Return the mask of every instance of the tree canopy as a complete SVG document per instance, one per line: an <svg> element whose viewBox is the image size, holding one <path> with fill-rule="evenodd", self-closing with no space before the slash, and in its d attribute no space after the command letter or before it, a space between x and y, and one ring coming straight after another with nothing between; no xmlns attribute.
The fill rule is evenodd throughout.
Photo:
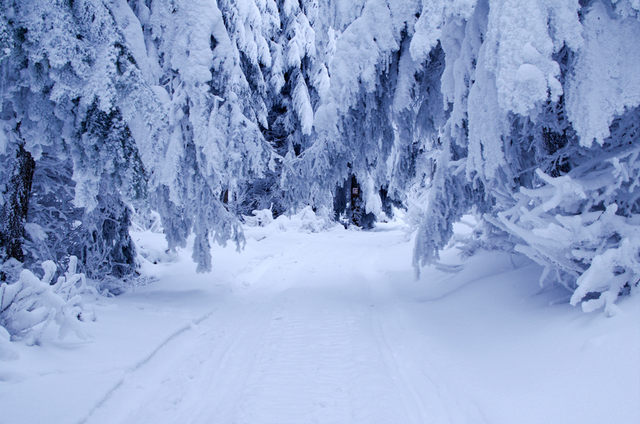
<svg viewBox="0 0 640 424"><path fill-rule="evenodd" d="M135 248L128 234L132 209L153 209L160 214L170 249L185 245L188 234L195 234L193 258L201 271L211 271L210 242L244 244L240 219L255 209L270 209L278 215L311 206L324 216L367 227L394 205L412 210L418 226L413 260L416 268L438 261L438 253L452 238L452 225L465 214L475 214L479 223L466 249L501 249L526 255L544 267L541 284L562 284L574 293L570 301L588 311L604 306L607 313L615 313L615 299L638 285L640 278L640 169L638 133L640 118L640 4L635 0L218 0L8 0L1 2L0 29L1 108L0 119L0 237L3 280L12 280L15 260L32 269L50 259L61 266L72 255L78 258L78 269L96 280L132 278L136 271Z"/></svg>

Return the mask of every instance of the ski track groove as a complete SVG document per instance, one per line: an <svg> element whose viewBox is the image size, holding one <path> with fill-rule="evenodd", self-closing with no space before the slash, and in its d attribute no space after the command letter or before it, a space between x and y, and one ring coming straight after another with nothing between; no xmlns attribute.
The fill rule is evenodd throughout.
<svg viewBox="0 0 640 424"><path fill-rule="evenodd" d="M379 312L378 314L372 314L372 325L375 336L379 342L378 347L387 367L398 379L402 389L408 395L402 397L404 406L406 411L411 417L413 422L420 423L426 422L429 415L427 406L425 402L421 397L416 387L411 378L404 373L392 348L385 335Z"/></svg>
<svg viewBox="0 0 640 424"><path fill-rule="evenodd" d="M346 299L324 298L322 293L293 288L283 295L260 346L258 359L242 394L237 416L237 423L250 423L325 422L329 419L352 423L397 422L398 416L389 416L391 410L388 399L398 400L396 391L388 389L394 386L393 377L387 372L377 372L385 360L375 353L377 343L370 327L371 309L366 282L356 274L348 274L348 280L360 291L355 295L348 293ZM335 304L343 304L341 308L335 308ZM358 299L355 304L350 299ZM300 376L307 377L303 382Z"/></svg>
<svg viewBox="0 0 640 424"><path fill-rule="evenodd" d="M95 404L84 418L78 421L79 424L85 424L98 409L107 402L118 389L123 386L126 380L134 373L150 361L159 351L165 347L172 341L184 333L194 328L194 325L198 325L212 315L216 310L217 308L200 317L187 323L173 332L159 344L146 356L135 364L124 371L122 376L117 383L112 386L99 401Z"/></svg>

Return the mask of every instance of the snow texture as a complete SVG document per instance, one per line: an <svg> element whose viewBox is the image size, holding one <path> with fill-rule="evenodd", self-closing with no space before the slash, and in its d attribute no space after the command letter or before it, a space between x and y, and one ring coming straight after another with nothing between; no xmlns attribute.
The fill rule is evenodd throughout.
<svg viewBox="0 0 640 424"><path fill-rule="evenodd" d="M248 241L243 255L214 245L213 274L199 275L190 259L191 245L179 253L176 262L153 264L145 262L142 272L159 280L115 298L101 298L88 305L96 309L98 320L81 324L95 337L90 343L71 335L63 341L45 338L38 347L26 347L23 342L11 342L20 359L0 363L0 408L3 424L31 422L142 423L273 422L434 423L533 423L569 420L589 424L608 422L635 424L640 417L637 401L640 391L639 329L640 307L637 296L619 301L619 314L609 319L602 315L587 315L561 301L569 293L561 287L541 293L536 280L543 269L524 258L501 252L484 252L461 261L456 248L444 249L440 267L428 267L416 283L409 259L412 246L400 221L383 224L374 232L345 230L339 226L318 234L296 231L296 217L281 231L271 225L244 228ZM131 233L144 244L167 249L161 233Z"/></svg>

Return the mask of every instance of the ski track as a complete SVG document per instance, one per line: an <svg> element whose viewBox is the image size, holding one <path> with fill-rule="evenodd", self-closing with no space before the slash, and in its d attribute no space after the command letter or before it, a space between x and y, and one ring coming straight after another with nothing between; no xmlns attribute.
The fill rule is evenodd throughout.
<svg viewBox="0 0 640 424"><path fill-rule="evenodd" d="M335 423L397 423L484 422L478 411L465 411L458 403L457 396L433 370L421 368L416 374L416 367L396 345L407 347L407 340L389 340L385 320L392 316L394 323L408 321L407 317L397 318L401 305L380 292L382 286L371 282L382 277L375 272L375 258L366 257L366 252L351 255L326 249L317 255L323 262L306 263L292 254L267 255L247 262L247 268L235 277L244 289L230 297L216 309L176 331L141 361L125 373L121 381L112 388L81 423L235 423L240 424ZM270 278L275 281L260 285L258 281ZM317 269L323 269L322 277L314 275ZM398 329L388 328L390 334L396 334ZM315 248L303 244L301 250Z"/></svg>
<svg viewBox="0 0 640 424"><path fill-rule="evenodd" d="M194 325L197 325L209 317L215 311L212 311L199 318L188 323L172 333L145 357L123 373L123 377L102 397L90 411L87 416L79 421L80 424L84 424L90 419L94 412L100 408L104 403L108 401L115 392L139 369L151 361L152 358L163 348L187 331L193 328Z"/></svg>

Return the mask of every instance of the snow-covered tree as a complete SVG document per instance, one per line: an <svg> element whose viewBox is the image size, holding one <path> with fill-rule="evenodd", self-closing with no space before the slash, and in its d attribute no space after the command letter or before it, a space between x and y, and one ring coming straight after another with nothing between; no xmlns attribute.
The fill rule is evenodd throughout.
<svg viewBox="0 0 640 424"><path fill-rule="evenodd" d="M399 116L408 111L415 114L420 106L419 94L415 95L414 88L418 85L415 74L419 67L410 58L406 47L412 35L418 7L417 2L397 2L371 1L361 5L348 6L339 2L321 6L315 26L319 35L320 45L317 49L324 58L324 72L318 73L322 77L317 85L320 101L315 115L313 136L310 144L299 157L289 163L284 176L290 180L291 191L297 199L329 208L337 191L341 191L355 179L361 187L364 212L376 214L381 211L380 189L388 192L392 171L394 158L404 164L403 156L407 149L396 148L399 128L403 123ZM331 13L332 10L346 13L346 15ZM415 120L407 124L413 128ZM420 143L412 139L409 144Z"/></svg>
<svg viewBox="0 0 640 424"><path fill-rule="evenodd" d="M100 250L95 243L95 235L90 230L76 231L88 219L100 228L115 218L106 210L121 201L121 195L128 199L143 197L145 174L123 113L130 115L134 109L151 116L154 104L152 91L144 86L134 59L124 44L123 36L105 5L98 1L54 2L34 0L15 2L10 1L2 3L4 55L2 59L2 162L12 174L3 175L4 197L8 195L11 201L2 203L11 237L26 237L27 260L34 266L50 258L61 262L61 257L79 249ZM128 222L123 223L125 230L114 233L108 244L129 245ZM86 256L80 255L83 270L90 268L94 277L102 278L110 271L101 272L105 267L86 262ZM10 257L23 260L22 246L17 250L15 242L5 242L4 237L1 244ZM128 265L132 271L132 256L126 262L112 251L103 256L104 261ZM106 185L109 195L100 194L101 187ZM80 215L78 208L83 209L83 218L76 220ZM65 227L70 233L57 232ZM79 237L65 237L72 233Z"/></svg>
<svg viewBox="0 0 640 424"><path fill-rule="evenodd" d="M263 69L273 66L267 36L278 24L277 10L272 2L242 1L238 2L184 1L159 0L150 2L131 1L130 6L123 1L112 5L111 10L120 26L125 28L126 41L147 82L163 104L167 119L166 126L162 129L166 145L155 159L150 178L152 206L160 211L171 247L184 245L187 235L193 230L196 236L194 255L201 271L210 270L209 238L214 238L222 243L232 237L240 245L243 239L233 205L241 201L242 188L247 182L263 176L264 169L273 152L261 133L261 127L267 127L266 86Z"/></svg>
<svg viewBox="0 0 640 424"><path fill-rule="evenodd" d="M586 311L605 305L607 314L616 312L613 303L619 294L627 293L638 285L637 209L639 192L636 158L640 75L635 71L640 63L640 52L634 47L640 33L637 4L623 1L506 2L482 1L467 3L468 8L460 11L443 4L440 15L423 24L423 34L432 36L432 41L414 38L413 53L417 55L441 39L447 63L442 80L442 89L450 114L441 137L450 146L438 163L431 202L439 202L443 199L466 199L446 206L429 206L418 237L415 254L416 262L426 263L438 257L434 253L450 236L449 225L462 214L475 208L484 219L484 244L523 252L546 268L540 284L558 282L573 291L572 305L582 301ZM464 175L468 193L448 194L460 175ZM469 189L481 195L470 195Z"/></svg>
<svg viewBox="0 0 640 424"><path fill-rule="evenodd" d="M636 140L640 101L639 5L634 0L356 0L166 0L60 1L26 0L2 2L0 37L3 106L0 116L1 241L3 260L13 257L32 267L50 258L62 267L67 254L77 255L82 272L123 277L135 271L134 250L128 235L130 202L159 211L170 248L184 246L189 233L195 233L193 256L202 272L211 269L210 242L243 241L239 217L256 209L270 209L277 215L310 207L368 227L390 202L403 203L421 214L414 255L415 268L433 262L452 236L452 224L465 213L474 212L481 219L473 245L522 252L546 267L541 283L559 282L574 292L572 303L582 302L586 311L604 305L613 314L615 297L638 286L638 171Z"/></svg>
<svg viewBox="0 0 640 424"><path fill-rule="evenodd" d="M275 216L291 211L306 204L300 201L291 190L286 178L287 171L309 144L312 134L314 112L317 108L321 86L326 82L327 73L323 61L319 59L316 48L316 32L313 26L316 19L317 5L315 1L296 2L282 1L277 2L278 18L274 29L268 33L272 62L272 66L265 70L266 87L265 98L268 112L267 119L267 126L261 128L265 139L272 147L275 153L263 178L249 182L244 195L242 214L247 214L256 209L271 209Z"/></svg>

